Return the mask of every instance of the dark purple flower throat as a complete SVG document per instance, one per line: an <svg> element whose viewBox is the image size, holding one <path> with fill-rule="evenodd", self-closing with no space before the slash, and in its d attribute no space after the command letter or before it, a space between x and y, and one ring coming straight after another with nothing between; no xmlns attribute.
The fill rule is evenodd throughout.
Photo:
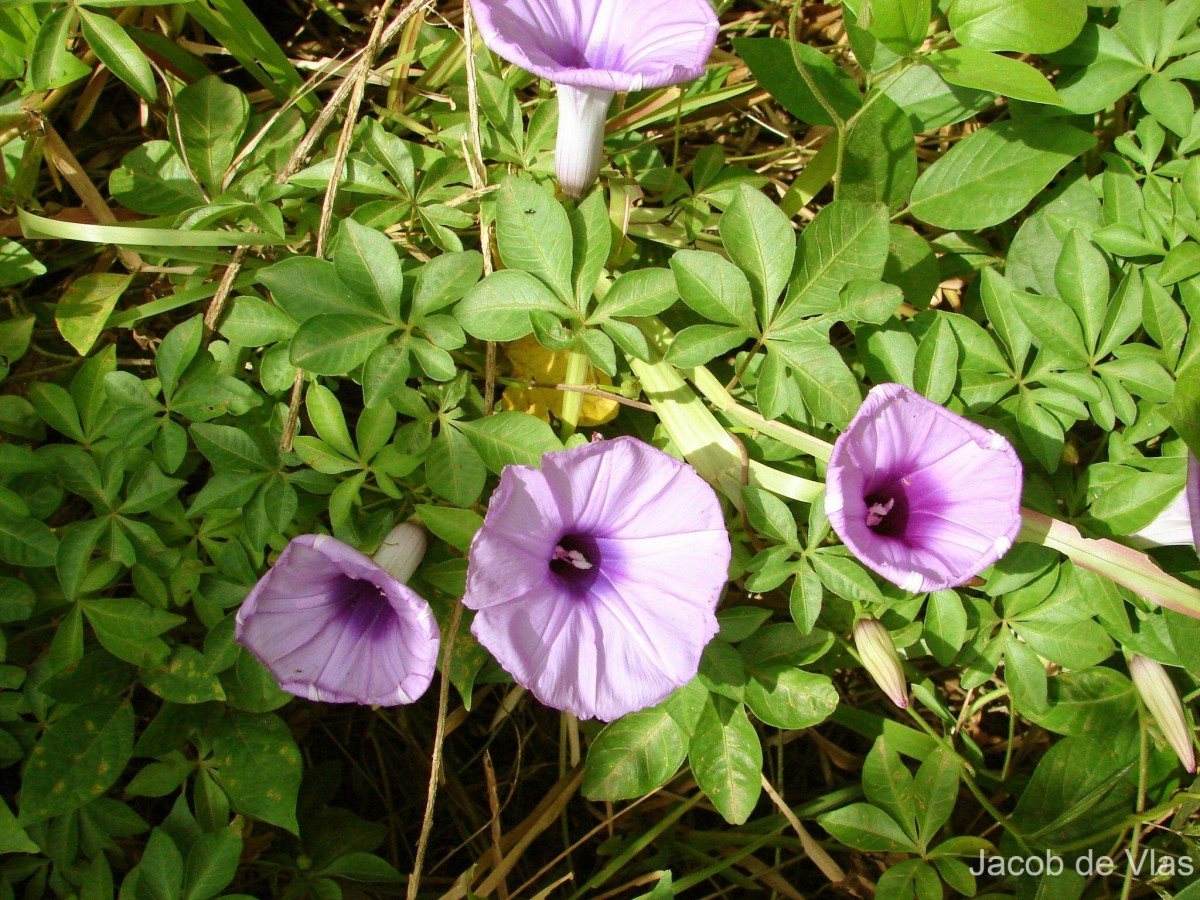
<svg viewBox="0 0 1200 900"><path fill-rule="evenodd" d="M550 570L569 587L576 596L583 596L599 576L602 562L602 556L597 542L590 535L574 534L566 534L558 540L549 563Z"/></svg>

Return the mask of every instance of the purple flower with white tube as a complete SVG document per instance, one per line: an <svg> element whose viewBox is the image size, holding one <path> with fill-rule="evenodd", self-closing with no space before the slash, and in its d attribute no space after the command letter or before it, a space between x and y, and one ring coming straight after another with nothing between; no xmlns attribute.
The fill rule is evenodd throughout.
<svg viewBox="0 0 1200 900"><path fill-rule="evenodd" d="M424 551L425 537L419 526L405 523L393 530L374 559L330 536L305 534L292 540L246 598L237 615L236 639L272 673L282 690L311 700L381 706L411 703L426 692L435 670L439 639L436 622L428 603L403 583L412 574Z"/></svg>
<svg viewBox="0 0 1200 900"><path fill-rule="evenodd" d="M559 99L559 126L556 150L556 172L566 195L579 198L596 179L601 163L606 112L615 92L659 88L699 77L716 41L719 21L707 0L472 0L472 8L484 43L499 56L556 85Z"/></svg>

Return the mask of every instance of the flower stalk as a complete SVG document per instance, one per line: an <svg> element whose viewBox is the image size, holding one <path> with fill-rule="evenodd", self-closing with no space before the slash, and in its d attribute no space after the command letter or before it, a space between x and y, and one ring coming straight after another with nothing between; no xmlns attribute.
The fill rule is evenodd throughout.
<svg viewBox="0 0 1200 900"><path fill-rule="evenodd" d="M1055 549L1080 566L1103 576L1161 606L1194 618L1200 618L1200 590L1187 585L1165 572L1145 554L1112 540L1086 538L1072 525L1028 509L1022 509L1022 527L1017 539Z"/></svg>

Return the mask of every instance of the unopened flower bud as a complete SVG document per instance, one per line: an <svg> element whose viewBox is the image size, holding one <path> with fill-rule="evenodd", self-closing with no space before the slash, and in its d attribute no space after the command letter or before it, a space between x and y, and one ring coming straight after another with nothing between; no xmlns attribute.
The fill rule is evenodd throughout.
<svg viewBox="0 0 1200 900"><path fill-rule="evenodd" d="M899 708L907 708L909 704L906 682L900 658L888 630L877 620L870 618L862 618L855 623L853 633L854 642L863 665L878 685Z"/></svg>
<svg viewBox="0 0 1200 900"><path fill-rule="evenodd" d="M412 520L395 526L389 533L372 559L390 575L402 584L406 584L421 562L427 547L426 529Z"/></svg>
<svg viewBox="0 0 1200 900"><path fill-rule="evenodd" d="M1129 668L1133 682L1144 703L1178 757L1189 773L1196 773L1196 763L1192 735L1178 694L1168 674L1161 664L1135 653L1129 660Z"/></svg>

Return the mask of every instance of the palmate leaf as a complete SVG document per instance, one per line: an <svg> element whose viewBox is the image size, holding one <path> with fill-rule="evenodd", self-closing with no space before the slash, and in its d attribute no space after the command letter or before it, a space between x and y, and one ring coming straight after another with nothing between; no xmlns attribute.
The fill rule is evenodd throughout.
<svg viewBox="0 0 1200 900"><path fill-rule="evenodd" d="M827 205L808 226L801 235L795 272L788 287L787 295L777 314L768 325L767 336L785 334L804 318L830 312L838 306L840 292L847 283L855 279L880 280L887 257L889 240L887 208L883 205L839 200Z"/></svg>

